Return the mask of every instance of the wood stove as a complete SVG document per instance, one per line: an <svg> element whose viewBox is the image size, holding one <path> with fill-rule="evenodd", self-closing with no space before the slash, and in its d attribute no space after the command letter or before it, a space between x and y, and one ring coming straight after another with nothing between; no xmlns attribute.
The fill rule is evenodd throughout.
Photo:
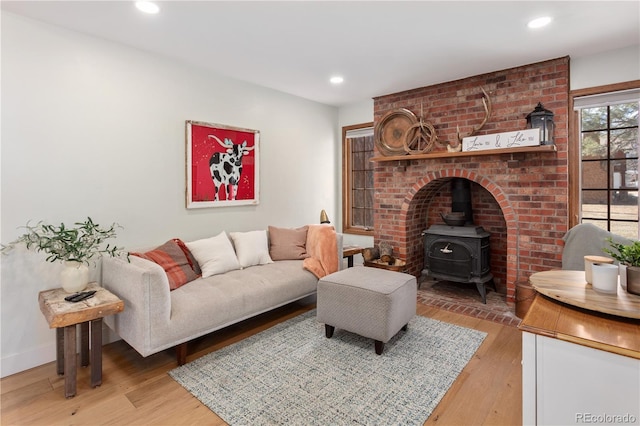
<svg viewBox="0 0 640 426"><path fill-rule="evenodd" d="M489 242L490 234L480 226L469 224L462 226L452 226L435 224L423 232L425 253L423 274L427 276L442 280L464 283L475 283L484 303L486 304L486 292L485 283L492 282L494 290L493 277L490 271L490 247Z"/></svg>

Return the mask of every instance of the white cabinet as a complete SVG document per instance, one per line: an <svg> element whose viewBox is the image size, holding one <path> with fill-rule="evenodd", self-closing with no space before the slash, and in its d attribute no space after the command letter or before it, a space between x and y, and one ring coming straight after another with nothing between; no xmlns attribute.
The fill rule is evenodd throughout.
<svg viewBox="0 0 640 426"><path fill-rule="evenodd" d="M523 332L523 425L622 424L640 425L640 359L625 356L538 334Z"/></svg>

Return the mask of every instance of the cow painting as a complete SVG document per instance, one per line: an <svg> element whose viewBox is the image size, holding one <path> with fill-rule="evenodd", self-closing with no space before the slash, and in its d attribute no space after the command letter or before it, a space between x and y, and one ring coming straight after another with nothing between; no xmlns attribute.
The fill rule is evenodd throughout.
<svg viewBox="0 0 640 426"><path fill-rule="evenodd" d="M240 144L234 144L231 139L225 138L224 144L220 139L213 135L208 135L208 137L213 139L225 149L225 152L218 152L213 154L210 158L209 163L209 167L214 186L214 201L218 201L220 192L224 185L226 192L226 200L235 200L237 196L238 186L242 173L242 158L256 147L247 147L247 140Z"/></svg>

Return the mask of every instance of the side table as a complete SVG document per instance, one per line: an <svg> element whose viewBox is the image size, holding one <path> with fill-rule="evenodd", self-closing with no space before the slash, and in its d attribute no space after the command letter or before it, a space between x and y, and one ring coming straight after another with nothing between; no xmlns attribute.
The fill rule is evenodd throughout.
<svg viewBox="0 0 640 426"><path fill-rule="evenodd" d="M353 262L353 256L357 254L361 254L364 249L363 247L348 245L350 246L344 246L343 249L343 258L347 258L348 266L349 267L353 267L354 263Z"/></svg>
<svg viewBox="0 0 640 426"><path fill-rule="evenodd" d="M80 352L81 366L91 365L91 387L102 385L102 317L118 313L124 311L124 302L116 296L96 283L90 283L85 291L96 290L95 296L76 303L68 302L63 299L70 294L59 288L40 292L38 297L40 308L50 327L56 329L56 360L57 374L65 376L65 398L75 397L77 372L76 359L76 329L79 324L81 339Z"/></svg>

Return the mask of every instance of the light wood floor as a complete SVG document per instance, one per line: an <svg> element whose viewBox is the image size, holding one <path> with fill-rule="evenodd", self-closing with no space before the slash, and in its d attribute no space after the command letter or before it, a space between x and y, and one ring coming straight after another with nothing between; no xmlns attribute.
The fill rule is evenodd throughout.
<svg viewBox="0 0 640 426"><path fill-rule="evenodd" d="M173 351L166 351L144 358L121 340L105 346L103 352L103 385L92 390L89 385L90 368L81 368L78 372L77 397L64 399L64 378L57 376L54 362L0 380L1 397L0 410L0 425L25 425L226 425L223 421L172 379L167 372L176 366ZM520 425L522 420L521 385L521 334L516 328L457 314L418 304L417 314L487 332L488 336L424 425ZM210 335L189 345L188 361L254 334L301 313L313 307L293 304Z"/></svg>

